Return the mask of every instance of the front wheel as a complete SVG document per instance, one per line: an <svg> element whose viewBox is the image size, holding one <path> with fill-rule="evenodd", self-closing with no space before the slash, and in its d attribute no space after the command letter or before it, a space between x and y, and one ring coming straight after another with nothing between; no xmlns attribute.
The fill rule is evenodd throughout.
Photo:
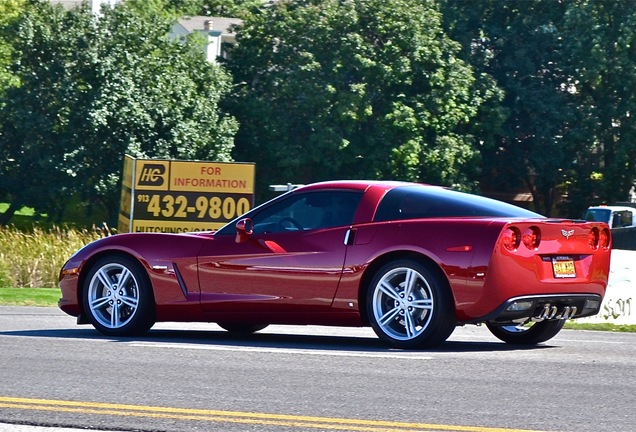
<svg viewBox="0 0 636 432"><path fill-rule="evenodd" d="M441 344L450 336L456 325L453 302L447 282L424 265L413 260L398 260L383 266L375 275L369 287L367 298L367 311L371 325L378 337L392 347L405 349L424 348Z"/></svg>
<svg viewBox="0 0 636 432"><path fill-rule="evenodd" d="M515 326L513 325L505 326L486 323L487 327L494 336L503 341L510 344L521 345L535 345L546 341L557 335L564 326L566 320L547 320L544 321Z"/></svg>
<svg viewBox="0 0 636 432"><path fill-rule="evenodd" d="M83 292L83 302L84 310L93 326L101 333L110 336L125 336L144 333L154 324L154 298L151 285L147 275L139 263L132 258L121 256L107 256L97 261L90 270L85 280Z"/></svg>

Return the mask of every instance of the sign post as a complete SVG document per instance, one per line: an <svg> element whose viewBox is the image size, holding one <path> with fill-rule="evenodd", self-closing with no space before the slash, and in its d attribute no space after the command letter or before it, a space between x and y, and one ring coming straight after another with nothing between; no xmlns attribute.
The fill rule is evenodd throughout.
<svg viewBox="0 0 636 432"><path fill-rule="evenodd" d="M230 163L214 162L134 159L126 154L124 162L120 213L118 223L118 232L176 232L205 231L217 229L238 216L250 210L253 205L254 191L255 165L251 163Z"/></svg>

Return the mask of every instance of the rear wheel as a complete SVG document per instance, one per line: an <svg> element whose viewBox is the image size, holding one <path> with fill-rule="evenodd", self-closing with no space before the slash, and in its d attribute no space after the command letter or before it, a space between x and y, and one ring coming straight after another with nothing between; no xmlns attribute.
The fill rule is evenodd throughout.
<svg viewBox="0 0 636 432"><path fill-rule="evenodd" d="M217 323L220 327L231 333L244 334L249 334L257 332L266 328L269 324L255 324L233 323Z"/></svg>
<svg viewBox="0 0 636 432"><path fill-rule="evenodd" d="M101 333L111 336L124 336L145 333L154 323L154 298L151 285L147 275L139 263L132 258L121 256L107 256L96 262L90 270L85 280L83 291L83 302L84 310L93 326Z"/></svg>
<svg viewBox="0 0 636 432"><path fill-rule="evenodd" d="M370 285L367 300L367 312L373 329L380 339L393 347L407 349L431 347L442 343L450 336L456 325L453 302L447 282L426 266L418 262L410 260L398 260L383 266L375 275Z"/></svg>
<svg viewBox="0 0 636 432"><path fill-rule="evenodd" d="M547 320L544 321L515 326L514 325L506 326L497 325L490 323L486 324L491 333L499 339L509 344L524 345L533 345L544 342L552 338L558 334L565 324L565 320Z"/></svg>

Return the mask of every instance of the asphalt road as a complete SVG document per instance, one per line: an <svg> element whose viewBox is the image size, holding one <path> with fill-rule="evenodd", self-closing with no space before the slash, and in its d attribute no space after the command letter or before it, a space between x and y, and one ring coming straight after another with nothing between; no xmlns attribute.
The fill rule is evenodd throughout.
<svg viewBox="0 0 636 432"><path fill-rule="evenodd" d="M524 430L563 431L636 431L636 334L624 334L565 330L547 344L529 349L510 347L491 336L485 327L458 328L445 345L433 350L411 352L386 349L368 329L273 326L256 335L241 338L230 335L211 324L160 324L144 337L130 339L102 337L89 326L76 326L74 319L53 308L0 307L0 430L20 430L14 424L130 431L461 431L508 432Z"/></svg>

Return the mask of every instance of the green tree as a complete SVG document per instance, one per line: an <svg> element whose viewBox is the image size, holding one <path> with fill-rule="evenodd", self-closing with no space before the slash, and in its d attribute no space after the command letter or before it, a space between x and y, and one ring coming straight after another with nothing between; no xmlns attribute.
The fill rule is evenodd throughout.
<svg viewBox="0 0 636 432"><path fill-rule="evenodd" d="M611 202L628 200L636 179L636 73L636 3L631 1L607 2L577 0L569 2L564 25L564 37L567 41L567 54L570 61L568 68L571 76L570 90L577 100L577 106L583 120L576 126L580 129L579 139L586 144L586 151L577 155L577 176L572 179L571 194L571 208L579 212L593 201Z"/></svg>
<svg viewBox="0 0 636 432"><path fill-rule="evenodd" d="M17 18L25 3L25 0L0 0L0 96L6 88L16 83L14 78L8 69L11 59L11 45L7 39L7 31L13 21Z"/></svg>
<svg viewBox="0 0 636 432"><path fill-rule="evenodd" d="M0 126L0 148L2 152L0 159L0 188L10 203L8 210L0 216L0 225L8 222L15 212L25 204L42 203L46 211L53 210L53 204L60 203L55 196L65 197L66 180L57 168L62 162L62 156L66 150L57 147L59 130L54 127L56 113L61 110L60 102L63 97L63 84L67 79L63 62L60 57L53 55L55 51L62 51L59 34L52 34L49 28L42 32L27 35L32 39L42 38L50 40L47 48L39 44L20 45L15 38L23 22L23 17L28 16L36 9L31 6L26 6L10 25L3 29L3 37L10 45L12 49L11 67L12 85L6 88L0 106L0 116L3 120ZM53 10L50 16L51 25L59 24L64 18L59 12L62 8ZM21 53L29 50L30 58L22 58Z"/></svg>
<svg viewBox="0 0 636 432"><path fill-rule="evenodd" d="M573 77L568 73L567 42L563 28L567 2L556 2L549 0L531 0L519 2L444 0L443 8L451 34L463 43L464 57L478 72L489 74L506 93L500 107L490 111L493 125L500 124L499 130L492 130L484 138L484 186L492 190L513 192L523 186L532 193L535 210L548 215L552 213L563 188L575 173L574 156L586 150L577 125L581 120L570 85Z"/></svg>
<svg viewBox="0 0 636 432"><path fill-rule="evenodd" d="M231 17L244 18L264 7L269 2L261 0L199 0L200 5L198 12L199 15L223 17ZM178 2L182 0L174 0Z"/></svg>
<svg viewBox="0 0 636 432"><path fill-rule="evenodd" d="M136 14L147 15L151 16L156 15L160 15L172 19L176 19L185 15L194 15L198 14L202 7L204 0L126 0L127 4L126 6L134 9Z"/></svg>
<svg viewBox="0 0 636 432"><path fill-rule="evenodd" d="M241 123L235 150L236 159L256 161L260 183L305 182L336 178L388 178L421 181L471 188L475 179L478 153L471 136L464 130L482 102L471 68L457 57L460 46L446 36L441 25L441 14L433 1L388 0L311 0L289 1L282 0L247 18L237 34L237 44L227 65L235 78L236 86L231 110Z"/></svg>
<svg viewBox="0 0 636 432"><path fill-rule="evenodd" d="M222 17L230 17L243 18L266 6L268 2L267 0L149 0L163 10L169 11L178 15L196 15ZM147 0L132 0L138 3L142 9L147 10Z"/></svg>
<svg viewBox="0 0 636 432"><path fill-rule="evenodd" d="M0 0L0 110L6 103L6 97L5 93L8 88L17 85L18 81L16 77L12 74L10 70L12 46L8 38L10 34L10 26L17 17L24 6L25 0ZM0 182L0 199L4 199L8 196L9 189ZM0 164L0 178L7 175L6 168L7 162ZM10 208L10 212L6 213L11 215L17 210L14 208ZM0 151L0 160L5 156Z"/></svg>
<svg viewBox="0 0 636 432"><path fill-rule="evenodd" d="M118 206L120 173L124 154L142 157L197 159L229 161L237 124L235 120L221 113L217 104L230 89L230 79L220 67L206 62L196 47L169 41L166 36L171 22L155 14L139 14L134 7L121 6L105 9L99 19L83 8L68 11L40 1L22 15L15 28L13 72L20 78L20 85L9 89L6 105L1 114L5 120L0 127L0 146L4 153L0 159L0 187L7 188L13 205L29 204L39 210L59 214L64 209L64 198L76 193L91 203L98 203L109 210L109 222L114 223Z"/></svg>

